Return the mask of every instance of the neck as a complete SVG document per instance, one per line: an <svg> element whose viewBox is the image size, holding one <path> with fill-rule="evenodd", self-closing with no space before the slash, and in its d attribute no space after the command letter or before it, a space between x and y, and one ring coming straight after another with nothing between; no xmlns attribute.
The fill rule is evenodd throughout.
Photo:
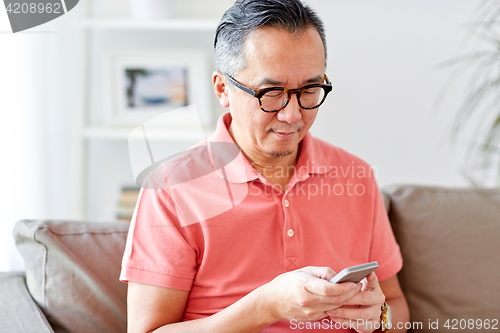
<svg viewBox="0 0 500 333"><path fill-rule="evenodd" d="M266 159L262 161L256 160L246 155L253 167L258 172L272 184L279 188L283 192L285 192L286 188L290 181L294 173L296 168L297 158L298 155L297 150L293 152L295 153L282 157L275 157L271 159Z"/></svg>
<svg viewBox="0 0 500 333"><path fill-rule="evenodd" d="M254 169L258 172L272 184L277 186L284 192L287 184L288 184L294 173L300 151L300 144L290 155L276 157L266 154L264 151L252 149L252 147L246 147L244 142L239 141L237 137L234 134L230 126L229 132L239 147Z"/></svg>
<svg viewBox="0 0 500 333"><path fill-rule="evenodd" d="M287 156L279 157L272 157L260 159L256 158L252 158L252 156L245 155L249 160L253 167L255 169L264 175L264 171L267 170L267 174L272 173L278 173L282 170L290 169L294 169L296 165L297 161L297 155L298 157L297 151L293 151L295 152Z"/></svg>

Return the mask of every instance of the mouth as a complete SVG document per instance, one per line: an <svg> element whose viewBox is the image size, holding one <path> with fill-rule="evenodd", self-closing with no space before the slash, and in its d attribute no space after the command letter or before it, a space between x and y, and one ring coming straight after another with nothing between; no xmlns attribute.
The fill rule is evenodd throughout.
<svg viewBox="0 0 500 333"><path fill-rule="evenodd" d="M284 132L272 131L278 138L284 140L292 138L295 134L297 132Z"/></svg>

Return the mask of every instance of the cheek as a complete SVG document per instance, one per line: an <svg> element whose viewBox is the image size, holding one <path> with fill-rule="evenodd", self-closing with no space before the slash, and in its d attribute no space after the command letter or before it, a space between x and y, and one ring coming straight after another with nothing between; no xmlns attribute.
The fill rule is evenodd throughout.
<svg viewBox="0 0 500 333"><path fill-rule="evenodd" d="M252 110L249 120L248 127L253 135L257 136L257 138L265 136L267 134L267 130L271 127L273 116L263 112L259 110Z"/></svg>
<svg viewBox="0 0 500 333"><path fill-rule="evenodd" d="M306 109L302 114L303 119L304 123L307 128L311 127L315 120L318 111L309 111L308 113Z"/></svg>
<svg viewBox="0 0 500 333"><path fill-rule="evenodd" d="M237 119L239 123L243 124L244 123L250 123L255 116L256 112L261 110L258 103L258 100L253 97L242 96L233 92L229 97L231 114L233 115L233 119Z"/></svg>
<svg viewBox="0 0 500 333"><path fill-rule="evenodd" d="M267 130L271 125L276 114L274 113L266 113L261 111L260 107L256 107L249 104L247 100L247 104L242 104L241 103L242 107L235 110L233 118L237 120L238 124L242 125L249 132L267 132Z"/></svg>

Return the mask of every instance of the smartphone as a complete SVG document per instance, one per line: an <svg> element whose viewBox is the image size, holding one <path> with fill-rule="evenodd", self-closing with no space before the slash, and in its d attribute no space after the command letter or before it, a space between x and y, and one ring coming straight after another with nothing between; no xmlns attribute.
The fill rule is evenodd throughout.
<svg viewBox="0 0 500 333"><path fill-rule="evenodd" d="M364 278L377 269L379 266L377 261L359 265L346 268L336 275L329 281L333 283L349 282L353 282L355 283L359 282Z"/></svg>

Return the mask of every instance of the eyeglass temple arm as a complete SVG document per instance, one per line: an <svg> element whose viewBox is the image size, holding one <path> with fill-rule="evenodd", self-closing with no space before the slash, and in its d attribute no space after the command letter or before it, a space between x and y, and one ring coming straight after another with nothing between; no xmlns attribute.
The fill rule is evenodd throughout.
<svg viewBox="0 0 500 333"><path fill-rule="evenodd" d="M234 79L230 76L226 74L224 75L236 86L240 89L248 93L253 96L256 96L256 91L252 90L241 84ZM326 74L324 75L324 79L328 85L331 85L331 83Z"/></svg>
<svg viewBox="0 0 500 333"><path fill-rule="evenodd" d="M331 85L331 83L326 74L324 75L324 79L326 83L326 84Z"/></svg>
<svg viewBox="0 0 500 333"><path fill-rule="evenodd" d="M248 93L253 96L257 95L255 91L244 86L238 82L230 76L226 74L225 76L236 86L240 89Z"/></svg>

